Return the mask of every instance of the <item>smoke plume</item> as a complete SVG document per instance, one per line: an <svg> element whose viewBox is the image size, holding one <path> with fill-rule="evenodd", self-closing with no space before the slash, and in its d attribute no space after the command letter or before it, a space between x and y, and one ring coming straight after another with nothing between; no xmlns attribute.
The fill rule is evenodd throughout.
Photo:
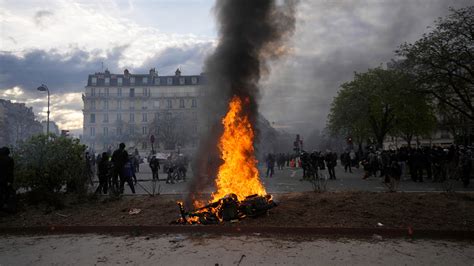
<svg viewBox="0 0 474 266"><path fill-rule="evenodd" d="M215 3L214 9L218 23L219 41L214 53L206 60L205 69L207 84L203 114L207 118L209 126L209 134L201 142L194 163L194 178L190 188L191 196L196 196L213 182L219 165L217 145L221 131L220 119L225 114L229 100L234 95L249 99L250 103L244 111L249 118L254 129L258 129L256 125L260 95L259 82L261 77L269 73L268 61L276 59L287 51L285 42L293 33L295 26L295 15L296 1L288 0L284 1L264 0L220 0Z"/></svg>

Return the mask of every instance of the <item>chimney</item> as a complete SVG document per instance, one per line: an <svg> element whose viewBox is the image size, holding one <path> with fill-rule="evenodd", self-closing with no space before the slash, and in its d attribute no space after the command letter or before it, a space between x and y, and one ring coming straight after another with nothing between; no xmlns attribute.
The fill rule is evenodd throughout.
<svg viewBox="0 0 474 266"><path fill-rule="evenodd" d="M176 76L180 76L181 74L181 72L179 68L178 68L175 73Z"/></svg>
<svg viewBox="0 0 474 266"><path fill-rule="evenodd" d="M156 74L155 68L151 68L149 72L150 77L151 76L155 76Z"/></svg>
<svg viewBox="0 0 474 266"><path fill-rule="evenodd" d="M127 77L129 76L129 71L130 70L126 69L124 71L124 76Z"/></svg>

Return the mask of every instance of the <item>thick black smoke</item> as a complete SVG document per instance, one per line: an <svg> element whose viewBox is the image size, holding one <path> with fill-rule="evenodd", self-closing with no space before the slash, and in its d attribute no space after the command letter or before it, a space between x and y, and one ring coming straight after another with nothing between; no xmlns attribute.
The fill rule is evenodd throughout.
<svg viewBox="0 0 474 266"><path fill-rule="evenodd" d="M214 8L217 18L219 33L219 43L214 52L206 61L205 70L208 84L205 99L204 115L208 120L210 129L207 138L202 141L195 160L194 170L195 176L191 185L191 195L195 196L214 181L219 164L217 145L221 131L220 119L225 114L230 98L235 95L240 97L249 99L250 103L244 111L255 129L258 111L258 102L260 97L259 84L260 78L269 72L267 61L271 59L275 59L285 52L286 48L284 44L288 37L293 33L295 26L295 11L296 1L250 0L217 0Z"/></svg>

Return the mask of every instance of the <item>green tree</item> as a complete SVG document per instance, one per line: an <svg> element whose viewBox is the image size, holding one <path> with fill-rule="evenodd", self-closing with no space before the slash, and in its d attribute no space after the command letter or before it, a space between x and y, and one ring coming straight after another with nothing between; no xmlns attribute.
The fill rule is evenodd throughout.
<svg viewBox="0 0 474 266"><path fill-rule="evenodd" d="M21 143L14 151L15 167L15 184L17 188L22 188L35 193L47 201L62 191L67 186L68 190L76 193L83 194L87 193L87 179L85 173L85 167L86 165L84 156L85 150L85 146L80 144L79 140L50 134L49 138L45 135L41 134L33 137L26 141Z"/></svg>
<svg viewBox="0 0 474 266"><path fill-rule="evenodd" d="M449 107L463 115L472 121L474 120L474 108L472 99L474 86L474 6L457 9L450 8L451 14L444 18L439 18L435 23L435 28L413 44L402 44L396 52L396 54L404 58L404 68L416 78L418 90L434 97L439 103Z"/></svg>
<svg viewBox="0 0 474 266"><path fill-rule="evenodd" d="M409 75L393 69L374 68L364 73L355 73L354 80L341 85L342 89L338 93L332 104L327 125L333 134L341 134L351 135L358 142L365 138L374 138L380 147L388 134L399 134L409 141L416 135L427 134L432 130L434 117L426 99L413 90L413 81Z"/></svg>

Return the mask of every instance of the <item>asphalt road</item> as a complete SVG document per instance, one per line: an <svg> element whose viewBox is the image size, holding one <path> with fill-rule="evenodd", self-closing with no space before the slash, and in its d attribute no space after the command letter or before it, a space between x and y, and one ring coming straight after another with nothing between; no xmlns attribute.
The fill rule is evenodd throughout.
<svg viewBox="0 0 474 266"><path fill-rule="evenodd" d="M372 177L365 180L362 179L363 173L362 169L357 169L353 168L353 173L346 173L342 167L338 166L336 169L336 180L328 180L326 187L328 191L362 191L381 192L388 191L387 187L382 183L382 178L378 178ZM265 169L261 166L260 171L261 179L269 193L301 192L313 190L312 184L306 181L300 181L302 176L302 169L298 168L291 168L287 167L282 170L275 169L275 175L271 178L265 178ZM411 181L408 176L403 178L398 187L398 191L409 192L433 192L437 191L442 192L446 190L446 184L434 183L427 179L422 183ZM136 188L136 194L142 194L153 193L153 183L151 180L151 171L147 164L140 164L140 172L136 175L140 181ZM189 192L189 179L187 181L174 184L167 184L163 181L155 182L155 193L168 194L181 194ZM474 180L471 180L471 186L466 189L462 187L461 181L451 181L454 191L474 191ZM125 184L125 194L131 194L130 189ZM165 179L167 174L160 172L160 178ZM211 193L214 189L210 187L203 192ZM192 172L188 171L188 179L192 177ZM322 172L327 176L327 171Z"/></svg>

